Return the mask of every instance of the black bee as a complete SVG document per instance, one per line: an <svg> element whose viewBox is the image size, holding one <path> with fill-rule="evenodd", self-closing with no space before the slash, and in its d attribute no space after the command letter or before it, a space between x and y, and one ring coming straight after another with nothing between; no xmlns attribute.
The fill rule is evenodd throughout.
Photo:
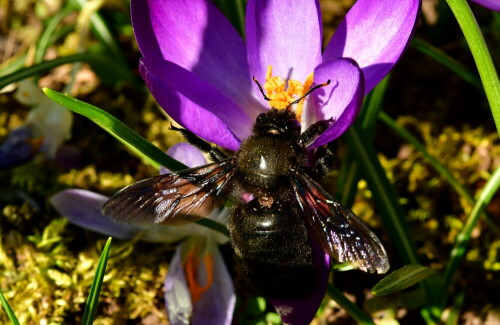
<svg viewBox="0 0 500 325"><path fill-rule="evenodd" d="M329 125L330 121L318 121L301 134L301 127L290 107L325 83L312 88L308 93L288 105L287 109L272 109L258 116L251 134L241 145L240 149L230 157L187 130L179 129L188 141L210 155L214 162L203 166L142 180L121 190L108 200L102 210L104 215L116 221L128 223L160 223L168 225L181 225L206 217L229 198L233 202L228 223L231 244L245 271L254 285L268 298L284 298L299 297L311 291L315 285L314 272L316 267L312 243L320 246L339 263L348 263L364 271L384 273L389 267L387 255L378 238L359 218L332 198L317 181L329 171L333 156L331 145L317 150L315 162L309 165L307 148Z"/></svg>

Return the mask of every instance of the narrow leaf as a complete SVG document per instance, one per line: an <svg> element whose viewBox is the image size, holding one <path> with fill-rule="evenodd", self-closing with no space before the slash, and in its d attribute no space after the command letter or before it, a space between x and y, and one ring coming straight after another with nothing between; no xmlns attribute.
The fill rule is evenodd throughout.
<svg viewBox="0 0 500 325"><path fill-rule="evenodd" d="M229 237L229 233L226 226L223 224L208 218L204 218L197 221L195 222L198 224L223 234Z"/></svg>
<svg viewBox="0 0 500 325"><path fill-rule="evenodd" d="M450 56L430 44L422 39L416 37L411 41L411 46L442 64L462 78L463 80L467 82L478 90L482 92L483 90L482 86L481 81L476 74L471 71L464 65Z"/></svg>
<svg viewBox="0 0 500 325"><path fill-rule="evenodd" d="M125 78L129 78L130 76L129 72L121 66L115 63L115 61L100 55L95 55L84 53L57 58L52 60L44 61L35 65L15 71L0 78L0 89L10 84L45 72L53 68L69 63L81 62L98 63L109 66L109 70ZM131 82L135 82L135 80L130 80Z"/></svg>
<svg viewBox="0 0 500 325"><path fill-rule="evenodd" d="M357 122L344 134L349 147L355 155L355 159L372 192L378 208L380 209L380 216L389 236L403 263L408 264L418 264L418 259L416 249L410 233L405 214L400 204L396 193L378 159L376 151L366 135L363 131Z"/></svg>
<svg viewBox="0 0 500 325"><path fill-rule="evenodd" d="M371 317L354 303L349 300L342 292L329 283L327 287L327 292L330 297L341 307L359 324L375 325L375 324Z"/></svg>
<svg viewBox="0 0 500 325"><path fill-rule="evenodd" d="M421 143L418 139L405 129L396 123L389 115L384 112L380 112L379 117L381 121L389 127L397 134L415 147L427 161L441 176L446 181L454 188L456 192L468 201L473 206L476 202L473 197L463 185L462 183L458 181L448 169L426 150L425 145ZM490 226L498 231L497 227L484 211L483 212L484 217Z"/></svg>
<svg viewBox="0 0 500 325"><path fill-rule="evenodd" d="M474 229L485 206L489 203L493 196L498 190L500 186L500 166L490 177L482 191L476 203L463 228L457 236L447 264L444 273L444 292L442 304L444 305L447 300L447 294L452 278L458 267L460 261L466 253L467 246L471 237L472 230Z"/></svg>
<svg viewBox="0 0 500 325"><path fill-rule="evenodd" d="M386 91L389 83L390 75L388 75L371 91L365 100L360 118L364 130L368 137L373 137L378 114L381 110ZM359 167L353 156L355 156L350 149L342 165L342 169L339 178L339 186L342 190L340 199L342 203L348 207L352 206L356 195L358 182L360 178Z"/></svg>
<svg viewBox="0 0 500 325"><path fill-rule="evenodd" d="M156 167L163 166L173 171L185 169L188 168L176 160L170 157L161 150L131 129L119 120L103 110L99 108L71 97L45 87L43 90L46 95L54 101L76 113L80 114L88 118L113 136L129 148L141 158L147 161Z"/></svg>
<svg viewBox="0 0 500 325"><path fill-rule="evenodd" d="M96 312L101 288L107 264L111 242L113 238L109 237L99 260L94 278L91 286L89 295L87 299L86 305L82 321L82 325L92 325Z"/></svg>
<svg viewBox="0 0 500 325"><path fill-rule="evenodd" d="M492 113L496 125L497 131L500 136L500 82L493 60L478 23L473 14L466 0L446 0L456 19L463 33L476 64Z"/></svg>
<svg viewBox="0 0 500 325"><path fill-rule="evenodd" d="M436 272L428 267L416 264L410 264L412 265L407 265L393 272L386 276L375 285L371 290L372 294L380 296L380 295L384 295L405 289L416 284L420 282L424 279Z"/></svg>
<svg viewBox="0 0 500 325"><path fill-rule="evenodd" d="M71 97L45 87L43 90L46 95L54 101L76 113L80 114L88 118L113 136L125 145L141 158L158 168L162 165L172 171L180 171L189 167L172 158L131 129L122 122L103 110L99 108ZM197 220L196 223L228 236L227 227L218 222L208 219Z"/></svg>
<svg viewBox="0 0 500 325"><path fill-rule="evenodd" d="M12 325L20 325L20 324L12 309L11 308L3 294L2 290L0 288L0 302L8 317Z"/></svg>

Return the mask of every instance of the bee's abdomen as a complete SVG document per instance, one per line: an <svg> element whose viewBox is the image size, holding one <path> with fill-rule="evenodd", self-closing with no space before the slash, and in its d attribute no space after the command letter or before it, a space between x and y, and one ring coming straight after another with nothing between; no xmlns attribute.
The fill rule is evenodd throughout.
<svg viewBox="0 0 500 325"><path fill-rule="evenodd" d="M229 227L232 245L245 271L254 285L259 289L264 296L271 298L299 297L303 296L313 289L315 283L314 264L306 227L302 219L294 208L289 205L284 208L278 202L274 202L271 207L262 207L257 198L247 204L235 208L229 221Z"/></svg>

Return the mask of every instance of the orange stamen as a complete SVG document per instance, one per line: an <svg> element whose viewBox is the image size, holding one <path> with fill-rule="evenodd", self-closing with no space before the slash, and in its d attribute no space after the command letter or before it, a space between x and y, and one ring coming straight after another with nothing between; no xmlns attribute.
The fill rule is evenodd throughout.
<svg viewBox="0 0 500 325"><path fill-rule="evenodd" d="M266 94L269 98L270 106L277 109L284 109L288 107L290 103L303 96L310 88L313 82L313 72L309 75L304 83L293 79L285 80L277 76L272 77L272 66L268 66L264 87ZM300 121L303 108L304 98L295 107L295 114L298 120Z"/></svg>
<svg viewBox="0 0 500 325"><path fill-rule="evenodd" d="M213 261L212 256L207 253L203 254L203 261L207 276L206 283L203 287L198 280L196 275L200 266L199 259L196 249L191 249L188 254L186 258L184 267L186 279L191 295L192 302L195 302L199 300L204 292L209 289L213 282Z"/></svg>

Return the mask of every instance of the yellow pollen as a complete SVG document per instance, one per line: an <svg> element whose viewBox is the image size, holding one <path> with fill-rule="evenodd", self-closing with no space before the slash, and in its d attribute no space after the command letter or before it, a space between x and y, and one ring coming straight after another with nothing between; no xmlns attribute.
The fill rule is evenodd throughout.
<svg viewBox="0 0 500 325"><path fill-rule="evenodd" d="M313 82L313 72L309 75L304 83L293 79L285 80L277 76L272 77L272 67L271 64L268 68L266 75L266 80L264 87L266 94L269 98L270 106L277 109L284 109L288 107L290 103L303 96L310 88ZM295 115L300 122L304 102L303 98L295 107Z"/></svg>
<svg viewBox="0 0 500 325"><path fill-rule="evenodd" d="M207 271L207 275L206 284L203 286L199 283L196 275L197 271L200 266L199 260L197 255L196 249L191 249L188 254L186 258L184 267L187 284L189 288L191 295L192 302L195 302L199 300L204 292L209 289L213 282L213 260L211 255L207 254L203 254L203 262L205 267Z"/></svg>

